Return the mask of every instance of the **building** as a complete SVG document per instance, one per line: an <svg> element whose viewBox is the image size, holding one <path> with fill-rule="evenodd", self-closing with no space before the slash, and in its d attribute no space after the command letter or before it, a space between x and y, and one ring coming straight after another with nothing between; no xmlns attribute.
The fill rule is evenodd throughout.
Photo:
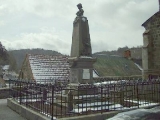
<svg viewBox="0 0 160 120"><path fill-rule="evenodd" d="M27 54L24 61L19 75L19 79L26 80L30 80L34 81L38 83L54 83L58 81L56 80L63 82L67 82L69 74L69 65L67 61L67 56L55 56L43 55L39 55Z"/></svg>
<svg viewBox="0 0 160 120"><path fill-rule="evenodd" d="M68 82L69 78L70 71L70 67L68 61L68 56L57 56L43 55L39 55L27 54L24 61L19 75L19 79L24 80L30 80L34 81L38 83L47 83L64 82L64 83ZM102 77L109 77L107 76L113 77L118 76L122 77L127 76L141 76L141 70L132 60L124 58L125 57L115 56L107 56L97 55L97 60L94 64L93 67L93 78Z"/></svg>
<svg viewBox="0 0 160 120"><path fill-rule="evenodd" d="M157 12L142 24L142 25L145 29L145 32L143 34L143 40L142 57L142 61L143 73L143 77L144 79L151 78L158 78L160 75L160 44L160 10ZM159 0L159 4L160 2L160 0Z"/></svg>
<svg viewBox="0 0 160 120"><path fill-rule="evenodd" d="M4 65L2 68L3 72L8 72L9 70L10 65Z"/></svg>
<svg viewBox="0 0 160 120"><path fill-rule="evenodd" d="M142 70L139 65L135 63L130 59L124 57L111 55L96 55L97 59L96 63L94 64L94 68L98 73L100 77L109 77L107 76L114 77L121 77L119 78L126 76L130 77L133 76L139 76L141 79L142 71Z"/></svg>

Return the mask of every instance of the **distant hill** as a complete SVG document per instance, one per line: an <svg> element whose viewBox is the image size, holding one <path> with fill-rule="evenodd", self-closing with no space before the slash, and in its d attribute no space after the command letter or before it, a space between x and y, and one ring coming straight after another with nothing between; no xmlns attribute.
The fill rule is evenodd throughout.
<svg viewBox="0 0 160 120"><path fill-rule="evenodd" d="M93 56L97 56L95 57L102 56L118 56L116 57L120 56L118 57L124 57L124 51L126 50L130 50L131 52L131 56L132 62L133 60L135 64L136 63L142 67L142 46L135 47L129 48L126 46L124 47L116 49L118 50L108 51L103 51L94 53Z"/></svg>
<svg viewBox="0 0 160 120"><path fill-rule="evenodd" d="M37 48L38 49L27 49L13 50L8 51L10 55L11 54L12 54L16 60L17 64L17 67L19 71L21 68L21 66L23 62L26 55L27 54L39 54L50 55L54 55L59 56L57 55L62 55L62 54L56 51L48 50L41 49Z"/></svg>
<svg viewBox="0 0 160 120"><path fill-rule="evenodd" d="M131 57L134 59L142 59L142 46L135 47L129 48L126 46L124 47L116 49L118 50L108 51L103 51L94 53L93 55L106 55L119 56L123 57L124 55L124 51L129 49L131 52Z"/></svg>

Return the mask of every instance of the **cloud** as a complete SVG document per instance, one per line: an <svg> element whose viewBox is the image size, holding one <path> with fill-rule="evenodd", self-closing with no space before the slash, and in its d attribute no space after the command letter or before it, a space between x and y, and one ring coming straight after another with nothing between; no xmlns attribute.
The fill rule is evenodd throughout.
<svg viewBox="0 0 160 120"><path fill-rule="evenodd" d="M68 54L70 53L72 39L73 21L76 16L75 14L78 10L76 5L81 2L83 6L84 10L84 16L88 16L87 17L89 21L90 32L92 47L93 52L105 50L111 50L119 48L117 47L129 46L129 47L142 45L143 38L142 37L142 33L144 32L144 28L140 25L146 20L156 12L158 11L158 1L148 0L74 0L70 1L66 0L19 0L2 0L0 3L0 18L1 16L0 25L0 40L5 46L7 48L17 49L22 48L40 48L56 50L63 53Z"/></svg>
<svg viewBox="0 0 160 120"><path fill-rule="evenodd" d="M66 54L70 51L68 51L70 47L69 43L63 40L59 35L59 33L53 32L48 30L48 28L46 31L46 28L41 28L41 32L37 33L24 33L19 35L21 36L15 36L17 37L11 40L1 39L0 40L4 46L7 46L7 49L22 49L31 48L29 49L34 48L42 48L52 50L56 50L62 53Z"/></svg>
<svg viewBox="0 0 160 120"><path fill-rule="evenodd" d="M121 47L126 46L126 45L130 47L144 44L142 42L143 38L142 37L142 33L144 32L144 28L140 25L144 22L151 16L156 12L155 5L156 7L156 2L151 1L153 0L143 1L145 0L140 1L136 0L132 0L128 1L129 0L124 0L118 1L120 0L116 0L112 1L109 1L103 2L102 6L101 4L101 9L97 9L96 11L99 16L93 19L95 23L90 23L96 26L95 27L90 29L94 29L94 33L92 37L93 39L91 40L96 41L96 40L100 41L98 42L103 41L102 43L105 44L108 49L103 45L101 47L101 43L98 43L100 47L97 48L100 50L110 50L114 48L115 49L121 46ZM94 17L93 13L92 16L90 17ZM100 30L102 32L97 32ZM96 28L97 26L97 30L95 30ZM100 38L97 37L101 36L100 37Z"/></svg>

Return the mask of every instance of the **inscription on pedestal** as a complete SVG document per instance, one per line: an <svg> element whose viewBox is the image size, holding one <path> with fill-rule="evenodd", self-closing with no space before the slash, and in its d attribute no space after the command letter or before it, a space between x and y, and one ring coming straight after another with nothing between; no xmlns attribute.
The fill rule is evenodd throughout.
<svg viewBox="0 0 160 120"><path fill-rule="evenodd" d="M83 69L83 75L82 79L90 79L90 73L89 69Z"/></svg>

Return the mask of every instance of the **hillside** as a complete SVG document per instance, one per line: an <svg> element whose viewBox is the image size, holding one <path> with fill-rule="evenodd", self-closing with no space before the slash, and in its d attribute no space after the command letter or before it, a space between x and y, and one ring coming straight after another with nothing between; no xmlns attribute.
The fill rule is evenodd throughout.
<svg viewBox="0 0 160 120"><path fill-rule="evenodd" d="M38 49L27 49L13 50L8 51L10 55L11 54L12 54L16 60L17 64L17 67L19 71L21 67L21 66L26 55L27 54L37 54L52 55L62 55L62 54L56 51L48 50L41 49L37 48Z"/></svg>
<svg viewBox="0 0 160 120"><path fill-rule="evenodd" d="M108 51L103 51L94 53L94 55L109 55L120 56L124 56L124 51L129 49L131 52L131 57L134 59L142 59L142 46L135 47L129 48L126 46L124 47L116 49L118 50Z"/></svg>

